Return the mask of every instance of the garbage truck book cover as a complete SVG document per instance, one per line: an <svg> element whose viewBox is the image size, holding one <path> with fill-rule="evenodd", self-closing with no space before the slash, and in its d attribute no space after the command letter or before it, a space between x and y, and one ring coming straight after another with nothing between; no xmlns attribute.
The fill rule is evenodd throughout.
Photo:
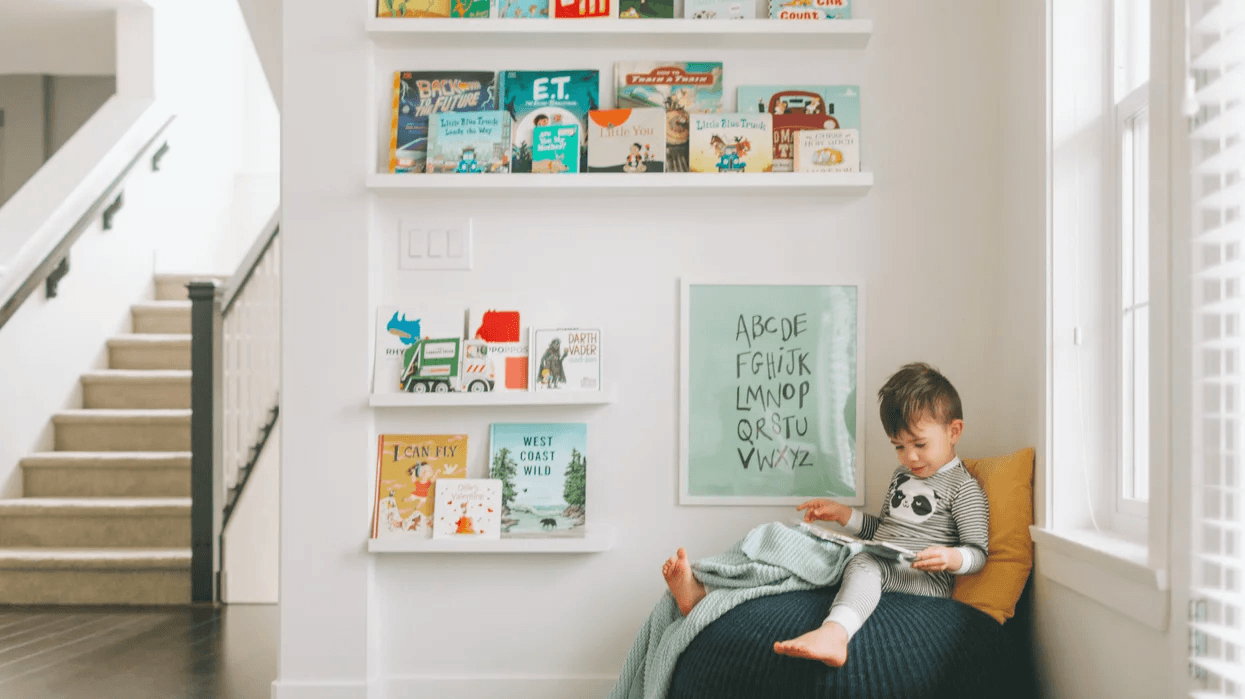
<svg viewBox="0 0 1245 699"><path fill-rule="evenodd" d="M382 434L378 438L376 485L372 525L372 538L394 538L401 537L432 538L436 483L441 480L465 478L466 472L468 436L463 434L447 435Z"/></svg>
<svg viewBox="0 0 1245 699"><path fill-rule="evenodd" d="M391 115L388 171L395 173L422 173L426 171L426 154L428 143L429 118L433 113L490 111L497 109L495 73L486 71L399 71L394 74Z"/></svg>
<svg viewBox="0 0 1245 699"><path fill-rule="evenodd" d="M586 507L587 423L493 423L490 427L490 477L502 481L502 538L583 537L585 531Z"/></svg>
<svg viewBox="0 0 1245 699"><path fill-rule="evenodd" d="M375 345L375 358L373 372L373 393L398 393L404 390L400 379L411 358L421 346L421 340L436 338L462 338L464 331L465 310L461 308L444 308L422 309L418 307L405 307L383 306L378 309Z"/></svg>

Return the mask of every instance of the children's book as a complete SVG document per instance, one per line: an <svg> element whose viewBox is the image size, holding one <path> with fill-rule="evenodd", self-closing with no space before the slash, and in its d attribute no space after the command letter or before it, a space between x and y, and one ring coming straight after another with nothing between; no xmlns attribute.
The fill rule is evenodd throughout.
<svg viewBox="0 0 1245 699"><path fill-rule="evenodd" d="M851 0L769 0L770 19L785 20L851 19Z"/></svg>
<svg viewBox="0 0 1245 699"><path fill-rule="evenodd" d="M427 173L504 173L509 171L510 118L506 112L498 110L472 113L438 113L430 116L427 161Z"/></svg>
<svg viewBox="0 0 1245 699"><path fill-rule="evenodd" d="M462 338L464 328L464 310L460 308L443 309L438 307L430 310L413 307L401 308L386 306L378 309L377 317L373 393L395 393L403 391L401 378L410 360L420 348L420 341L432 338Z"/></svg>
<svg viewBox="0 0 1245 699"><path fill-rule="evenodd" d="M809 535L820 539L837 543L889 559L909 562L915 559L915 553L909 550L890 543L870 540L864 540L842 533L836 532L816 524L797 519L792 519L788 526Z"/></svg>
<svg viewBox="0 0 1245 699"><path fill-rule="evenodd" d="M433 519L433 538L476 539L500 539L502 488L502 481L495 479L465 479L444 480L435 488L436 500Z"/></svg>
<svg viewBox="0 0 1245 699"><path fill-rule="evenodd" d="M722 112L722 62L621 62L616 64L617 107L622 108L645 108L658 107L666 110L666 149L665 170L671 172L689 172L688 156L689 115Z"/></svg>
<svg viewBox="0 0 1245 699"><path fill-rule="evenodd" d="M533 130L537 126L545 126L578 123L582 132L587 130L587 114L599 106L599 70L570 70L566 71L503 71L500 78L500 91L503 107L513 119L512 136L512 172L531 172L532 160ZM586 167L586 148L580 147L580 172Z"/></svg>
<svg viewBox="0 0 1245 699"><path fill-rule="evenodd" d="M613 17L611 0L554 0L554 19L569 19L603 17Z"/></svg>
<svg viewBox="0 0 1245 699"><path fill-rule="evenodd" d="M466 473L468 435L407 435L383 434L378 437L376 485L371 538L389 538L406 536L432 538L436 484L440 481L465 478Z"/></svg>
<svg viewBox="0 0 1245 699"><path fill-rule="evenodd" d="M654 107L629 109L597 110L589 113L588 140L588 172L652 173L663 172L665 168L666 142L666 113L664 109Z"/></svg>
<svg viewBox="0 0 1245 699"><path fill-rule="evenodd" d="M586 519L586 493L587 425L583 423L492 423L490 430L490 477L502 481L502 538L583 537Z"/></svg>
<svg viewBox="0 0 1245 699"><path fill-rule="evenodd" d="M491 0L491 16L495 18L549 19L549 0Z"/></svg>
<svg viewBox="0 0 1245 699"><path fill-rule="evenodd" d="M531 351L533 360L533 374L530 384L535 391L558 390L581 390L596 391L601 389L601 334L597 329L532 329Z"/></svg>
<svg viewBox="0 0 1245 699"><path fill-rule="evenodd" d="M690 145L691 172L717 172L722 173L767 172L772 171L772 114L736 113L734 114L706 115L691 114Z"/></svg>
<svg viewBox="0 0 1245 699"><path fill-rule="evenodd" d="M556 125L535 127L533 131L532 173L578 173L580 169L580 127L578 123L566 123Z"/></svg>
<svg viewBox="0 0 1245 699"><path fill-rule="evenodd" d="M756 8L754 0L684 0L684 18L691 19L723 20L736 19L756 19Z"/></svg>
<svg viewBox="0 0 1245 699"><path fill-rule="evenodd" d="M490 0L451 0L451 17L456 18L486 18L490 17Z"/></svg>
<svg viewBox="0 0 1245 699"><path fill-rule="evenodd" d="M669 19L674 17L674 0L619 0L619 18L628 19L662 18Z"/></svg>
<svg viewBox="0 0 1245 699"><path fill-rule="evenodd" d="M385 18L392 17L434 17L445 18L451 16L451 0L377 0L377 17Z"/></svg>
<svg viewBox="0 0 1245 699"><path fill-rule="evenodd" d="M740 86L737 93L738 111L768 113L774 115L773 128L774 171L792 171L794 167L794 137L802 130L849 129L860 129L859 90L857 86L810 85L769 85L765 86Z"/></svg>
<svg viewBox="0 0 1245 699"><path fill-rule="evenodd" d="M494 73L485 71L431 71L425 72L399 71L394 74L389 152L389 172L426 172L426 154L430 114L444 112L468 112L497 110Z"/></svg>
<svg viewBox="0 0 1245 699"><path fill-rule="evenodd" d="M486 349L496 375L495 390L527 390L529 385L529 328L521 321L521 311L490 308L470 308L468 319L467 334L468 340L478 340L487 343Z"/></svg>
<svg viewBox="0 0 1245 699"><path fill-rule="evenodd" d="M795 144L794 167L795 172L856 172L860 170L858 139L858 131L854 129L837 129L835 130L803 130L798 133Z"/></svg>

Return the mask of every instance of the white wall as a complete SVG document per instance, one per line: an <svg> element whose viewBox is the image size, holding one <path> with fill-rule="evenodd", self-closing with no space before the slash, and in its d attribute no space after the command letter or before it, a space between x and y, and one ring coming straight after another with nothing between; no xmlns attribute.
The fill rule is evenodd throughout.
<svg viewBox="0 0 1245 699"><path fill-rule="evenodd" d="M222 591L222 601L229 604L275 604L278 600L278 550L279 512L278 508L280 473L280 423L278 422L265 445L264 449L250 476L224 533L223 550L223 569L225 580Z"/></svg>
<svg viewBox="0 0 1245 699"><path fill-rule="evenodd" d="M878 185L860 199L583 196L481 199L368 196L360 187L365 172L375 168L384 117L386 71L398 68L597 67L609 86L612 61L655 54L643 49L477 50L453 55L430 49L377 49L374 69L356 8L323 0L285 7L284 142L317 146L284 150L284 350L282 522L282 660L276 697L364 696L369 679L396 697L410 696L434 675L447 696L486 696L500 679L512 696L588 697L608 690L641 623L664 587L657 568L679 544L698 556L718 552L756 523L784 515L778 508L678 507L677 492L678 281L682 276L747 281L818 282L863 277L868 293L865 442L867 510L877 511L893 455L874 414L872 397L889 374L906 361L927 360L943 368L964 397L967 425L962 454L986 456L1036 444L1043 376L1032 349L1013 350L1010 332L1041 342L1041 315L1009 318L1014 305L1032 311L1033 295L1001 290L1011 276L1000 255L1040 251L1040 237L1009 241L1002 209L1010 201L1032 214L1037 204L1023 192L1042 176L1020 168L1010 181L1003 176L1011 153L1041 167L1040 140L1012 144L1005 122L1003 15L991 0L959 0L919 14L898 3L859 2L858 15L876 19L875 34L864 52L675 48L657 51L659 57L724 60L727 88L764 81L860 83L862 89L863 153ZM373 436L384 431L467 431L473 475L483 475L490 421L587 420L594 467L589 483L594 519L619 527L615 549L593 556L367 556L365 552ZM623 384L619 403L597 409L488 409L435 412L371 411L365 407L374 306L389 301L564 307L569 321L598 323L606 331L606 366ZM384 257L396 248L397 219L423 213L474 218L475 270L455 273L401 273ZM1040 284L1041 273L1023 266L1018 278ZM1035 60L1017 47L1015 59L1027 71Z"/></svg>

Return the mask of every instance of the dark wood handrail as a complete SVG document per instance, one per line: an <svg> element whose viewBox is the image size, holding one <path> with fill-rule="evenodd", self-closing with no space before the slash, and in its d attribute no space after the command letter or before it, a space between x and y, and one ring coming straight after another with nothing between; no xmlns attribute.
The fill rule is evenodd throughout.
<svg viewBox="0 0 1245 699"><path fill-rule="evenodd" d="M117 199L117 192L131 171L157 141L161 139L175 117L171 115L94 201L83 216L76 222L15 291L0 307L0 329L16 314L21 306L61 263L73 245L89 227L94 218L99 215Z"/></svg>

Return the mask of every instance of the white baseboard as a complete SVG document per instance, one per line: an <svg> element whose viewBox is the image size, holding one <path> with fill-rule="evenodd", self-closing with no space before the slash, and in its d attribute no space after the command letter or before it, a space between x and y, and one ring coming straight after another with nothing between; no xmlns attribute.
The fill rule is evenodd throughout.
<svg viewBox="0 0 1245 699"><path fill-rule="evenodd" d="M384 699L425 699L432 697L443 699L592 699L606 697L617 682L617 676L609 675L555 676L524 676L452 677L419 675L415 676L389 676L382 681Z"/></svg>
<svg viewBox="0 0 1245 699"><path fill-rule="evenodd" d="M276 680L272 683L271 699L369 699L368 683L364 682L318 682L314 683L292 682Z"/></svg>

